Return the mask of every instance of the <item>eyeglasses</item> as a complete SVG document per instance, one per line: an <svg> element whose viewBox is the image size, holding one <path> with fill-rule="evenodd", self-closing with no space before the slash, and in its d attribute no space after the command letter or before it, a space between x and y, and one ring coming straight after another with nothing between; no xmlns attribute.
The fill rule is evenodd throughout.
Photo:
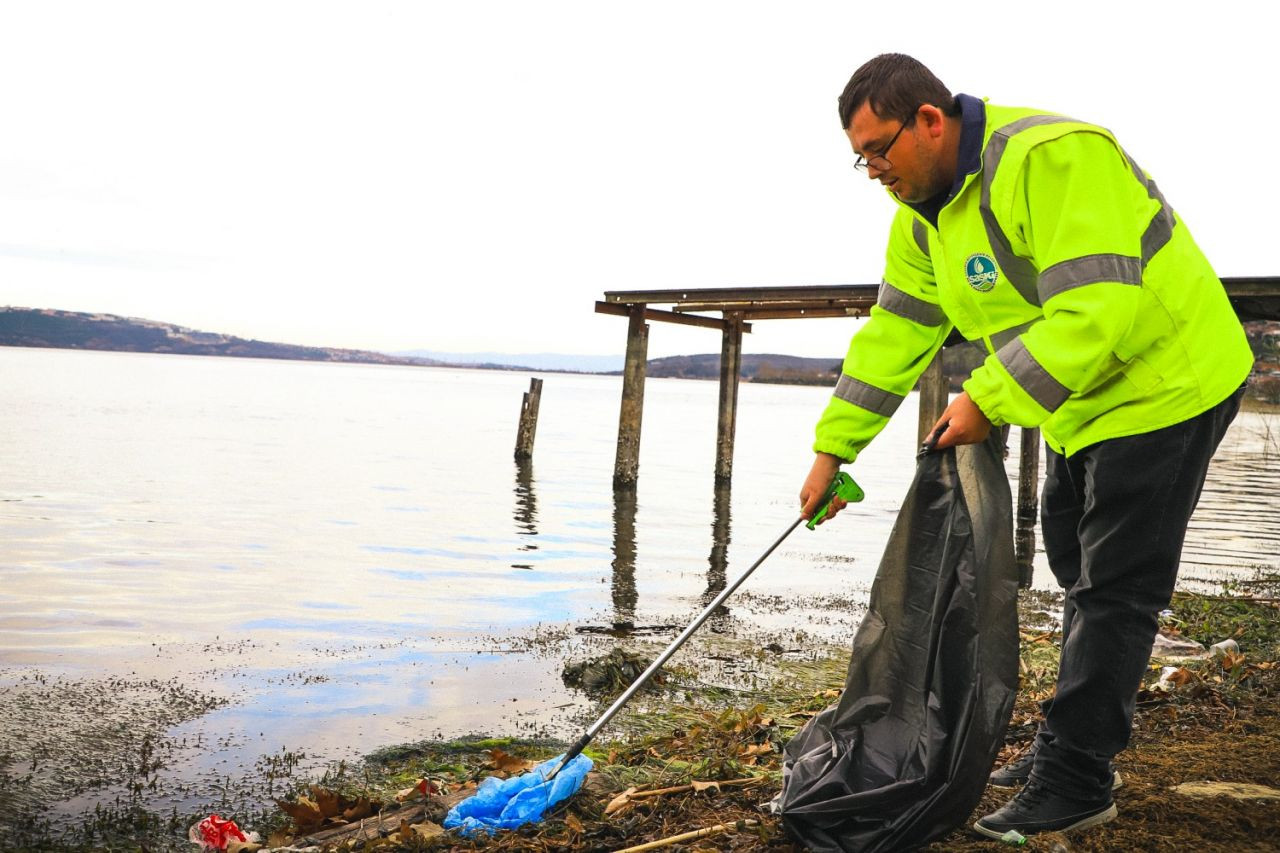
<svg viewBox="0 0 1280 853"><path fill-rule="evenodd" d="M905 129L915 119L914 114L912 118L902 123L899 129L881 151L867 159L860 155L855 159L854 169L864 172L870 167L874 167L879 172L884 172L892 169L892 163L885 157Z"/></svg>

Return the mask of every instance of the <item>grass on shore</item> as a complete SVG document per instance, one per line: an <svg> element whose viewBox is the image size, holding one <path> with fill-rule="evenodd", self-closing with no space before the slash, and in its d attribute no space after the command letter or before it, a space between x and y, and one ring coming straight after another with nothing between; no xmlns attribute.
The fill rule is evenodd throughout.
<svg viewBox="0 0 1280 853"><path fill-rule="evenodd" d="M450 835L427 837L415 831L333 848L399 851L471 850L612 851L710 826L731 826L715 835L670 846L670 850L801 850L786 839L779 821L759 808L781 788L780 747L812 716L835 701L844 680L848 652L835 649L829 656L782 666L778 678L751 696L708 690L693 694L693 701L632 715L614 737L589 749L599 771L594 783L535 826L469 841ZM1127 784L1116 794L1121 816L1106 826L1070 836L1031 837L1025 849L1087 851L1120 849L1217 850L1259 849L1280 835L1280 815L1273 804L1228 798L1194 799L1170 792L1180 782L1210 780L1271 785L1280 775L1280 574L1259 572L1255 579L1223 585L1212 594L1177 593L1161 631L1208 646L1230 637L1239 644L1239 654L1181 662L1172 692L1155 689L1164 662L1155 660L1139 694L1132 743L1116 760ZM420 745L372 756L364 778L349 793L384 796L425 776L464 786L493 772L487 750L495 748L537 760L556 754L559 744L504 741ZM1029 747L1038 719L1038 701L1051 694L1056 676L1058 632L1042 623L1055 603L1029 591L1022 598L1021 686L1000 759L1012 758ZM968 823L1002 804L1010 792L988 788L971 821L926 850L990 850L999 846L970 832ZM630 788L641 792L622 808L606 815L608 804ZM644 797L642 792L683 787L668 794Z"/></svg>

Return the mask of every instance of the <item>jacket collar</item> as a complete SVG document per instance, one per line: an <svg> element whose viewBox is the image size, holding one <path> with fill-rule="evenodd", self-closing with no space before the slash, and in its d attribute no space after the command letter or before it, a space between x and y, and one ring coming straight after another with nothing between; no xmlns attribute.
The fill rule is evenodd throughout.
<svg viewBox="0 0 1280 853"><path fill-rule="evenodd" d="M918 204L907 204L936 228L939 213L944 206L959 193L968 175L978 172L981 166L981 154L985 128L985 104L981 99L963 93L955 95L961 109L961 130L955 178L950 190Z"/></svg>

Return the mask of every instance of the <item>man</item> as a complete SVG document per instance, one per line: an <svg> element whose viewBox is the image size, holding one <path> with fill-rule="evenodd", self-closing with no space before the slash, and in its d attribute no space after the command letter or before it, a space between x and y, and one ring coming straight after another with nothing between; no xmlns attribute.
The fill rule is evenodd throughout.
<svg viewBox="0 0 1280 853"><path fill-rule="evenodd" d="M816 428L815 463L801 490L802 513L810 518L840 464L852 462L896 409L954 328L989 353L933 428L937 449L982 441L994 424L1040 428L1048 445L1041 531L1051 570L1065 592L1060 668L1055 695L1041 705L1045 715L1031 754L993 774L993 782L1025 785L1004 807L974 824L983 836L1085 828L1114 818L1112 757L1127 745L1137 692L1157 627L1158 614L1171 598L1187 523L1199 495L1210 458L1236 411L1252 361L1245 336L1212 269L1158 189L1106 129L1030 109L994 106L964 94L955 96L921 63L902 54L872 58L854 74L839 101L840 119L861 170L884 186L897 203L877 305L850 345L840 381Z"/></svg>

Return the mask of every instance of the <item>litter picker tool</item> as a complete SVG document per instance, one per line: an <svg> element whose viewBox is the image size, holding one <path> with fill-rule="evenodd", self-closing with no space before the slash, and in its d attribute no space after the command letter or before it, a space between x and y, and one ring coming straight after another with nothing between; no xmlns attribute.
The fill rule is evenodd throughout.
<svg viewBox="0 0 1280 853"><path fill-rule="evenodd" d="M805 519L800 516L769 546L759 558L711 601L698 616L649 666L586 731L567 753L561 763L547 778L553 778L562 767L579 754L608 722L707 620ZM833 498L839 496L847 502L859 502L865 494L852 478L844 472L838 472L827 492L824 502L807 526L812 530L828 515Z"/></svg>
<svg viewBox="0 0 1280 853"><path fill-rule="evenodd" d="M598 733L675 653L805 519L801 516L791 523L760 557L711 601L695 619L599 717L560 759L550 759L523 776L505 780L487 779L476 796L462 802L451 811L444 824L446 828L459 827L464 834L497 828L509 828L540 819L547 809L576 792L592 763L581 753ZM865 493L846 472L838 472L826 492L822 504L806 526L812 530L828 515L834 498L839 497L847 503L860 502ZM511 808L501 809L505 795L514 806L517 799L522 800L520 823L493 824L485 817L507 814ZM557 778L568 767L574 779ZM484 787L491 782L495 783L487 793Z"/></svg>

